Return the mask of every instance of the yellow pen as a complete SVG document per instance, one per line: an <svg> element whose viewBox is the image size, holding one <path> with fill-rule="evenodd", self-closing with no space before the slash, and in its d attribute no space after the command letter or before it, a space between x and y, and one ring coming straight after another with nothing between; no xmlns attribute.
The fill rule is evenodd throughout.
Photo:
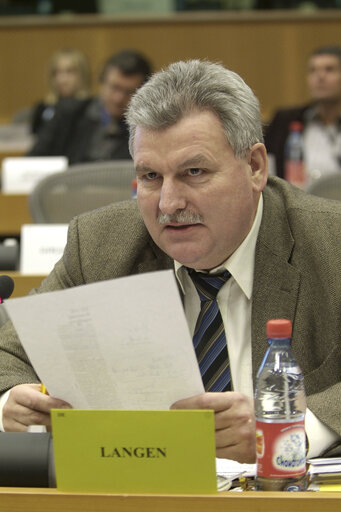
<svg viewBox="0 0 341 512"><path fill-rule="evenodd" d="M44 384L42 382L40 385L40 392L44 394L48 395L48 392Z"/></svg>

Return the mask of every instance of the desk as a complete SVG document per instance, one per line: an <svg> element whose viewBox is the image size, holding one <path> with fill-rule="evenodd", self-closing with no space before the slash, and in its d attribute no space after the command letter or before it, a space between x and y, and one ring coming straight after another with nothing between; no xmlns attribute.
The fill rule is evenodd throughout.
<svg viewBox="0 0 341 512"><path fill-rule="evenodd" d="M339 512L341 505L341 493L314 492L300 493L264 493L260 492L236 493L227 492L211 495L118 495L65 493L59 492L55 489L4 488L0 488L0 494L1 510L8 512L21 512L25 510L39 512L130 512L187 512L191 510L199 512L285 512L289 510L303 512Z"/></svg>
<svg viewBox="0 0 341 512"><path fill-rule="evenodd" d="M33 135L28 132L29 128L25 125L15 124L9 124L5 125L1 124L0 127L0 169L1 169L3 160L8 157L20 157L25 155L32 146L34 141Z"/></svg>
<svg viewBox="0 0 341 512"><path fill-rule="evenodd" d="M15 286L14 287L14 291L11 297L19 297L27 295L29 291L33 288L37 288L40 284L44 277L47 277L44 275L23 275L18 272L12 271L0 271L0 275L5 274L10 276L14 281Z"/></svg>
<svg viewBox="0 0 341 512"><path fill-rule="evenodd" d="M21 224L29 224L33 223L28 204L28 196L23 194L4 194L0 193L0 236L20 236Z"/></svg>

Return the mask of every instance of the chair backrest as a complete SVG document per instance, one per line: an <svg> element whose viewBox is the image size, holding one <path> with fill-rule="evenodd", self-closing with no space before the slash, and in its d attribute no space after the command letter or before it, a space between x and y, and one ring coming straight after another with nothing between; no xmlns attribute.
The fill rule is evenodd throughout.
<svg viewBox="0 0 341 512"><path fill-rule="evenodd" d="M315 181L308 187L307 192L314 195L328 199L341 200L341 172L337 174L332 174L322 177Z"/></svg>
<svg viewBox="0 0 341 512"><path fill-rule="evenodd" d="M130 199L132 195L132 180L136 177L132 160L114 160L116 161L95 162L70 166L66 171L51 175L41 180L36 186L29 197L29 204L32 217L35 223L68 223L75 215L104 206L110 203Z"/></svg>

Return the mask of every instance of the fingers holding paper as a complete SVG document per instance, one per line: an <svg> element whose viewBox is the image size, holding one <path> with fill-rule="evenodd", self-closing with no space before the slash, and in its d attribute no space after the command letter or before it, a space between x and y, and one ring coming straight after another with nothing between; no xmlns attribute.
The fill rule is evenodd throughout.
<svg viewBox="0 0 341 512"><path fill-rule="evenodd" d="M49 411L53 408L71 408L70 404L67 403L62 400L52 397L46 394L40 393L40 384L22 384L12 388L8 398L3 408L3 426L5 431L20 432L26 431L29 425L43 425L50 429L51 423Z"/></svg>
<svg viewBox="0 0 341 512"><path fill-rule="evenodd" d="M255 420L253 402L250 398L241 393L233 392L224 392L220 393L206 393L178 401L171 406L171 409L213 409L215 413L215 424L216 456L220 458L228 458L243 463L254 463L256 459L255 440Z"/></svg>

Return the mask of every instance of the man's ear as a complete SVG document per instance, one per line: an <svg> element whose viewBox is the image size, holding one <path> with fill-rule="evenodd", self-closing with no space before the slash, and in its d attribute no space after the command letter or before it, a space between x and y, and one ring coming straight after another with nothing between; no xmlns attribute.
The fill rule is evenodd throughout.
<svg viewBox="0 0 341 512"><path fill-rule="evenodd" d="M249 157L249 163L251 170L252 174L251 178L253 183L254 191L261 192L264 188L266 184L268 176L268 161L266 149L263 143L257 143L250 148Z"/></svg>

